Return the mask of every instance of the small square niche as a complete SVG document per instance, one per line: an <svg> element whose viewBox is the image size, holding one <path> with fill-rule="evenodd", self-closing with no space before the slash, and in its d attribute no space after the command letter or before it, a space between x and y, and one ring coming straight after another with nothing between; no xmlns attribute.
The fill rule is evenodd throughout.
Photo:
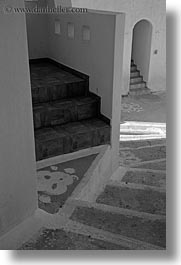
<svg viewBox="0 0 181 265"><path fill-rule="evenodd" d="M60 35L61 33L61 29L60 20L55 20L55 34L56 34Z"/></svg>
<svg viewBox="0 0 181 265"><path fill-rule="evenodd" d="M67 26L67 34L69 39L74 39L75 31L75 27L73 23L68 23Z"/></svg>
<svg viewBox="0 0 181 265"><path fill-rule="evenodd" d="M82 39L85 41L90 41L91 37L91 33L90 28L89 26L83 26L82 29Z"/></svg>

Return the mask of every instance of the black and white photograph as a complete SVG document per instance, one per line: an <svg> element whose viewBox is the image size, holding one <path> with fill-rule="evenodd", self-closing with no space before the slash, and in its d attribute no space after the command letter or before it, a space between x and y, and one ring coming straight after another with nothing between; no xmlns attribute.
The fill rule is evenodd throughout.
<svg viewBox="0 0 181 265"><path fill-rule="evenodd" d="M129 251L145 251L150 251L166 253L169 240L167 236L168 199L167 194L167 177L172 178L167 173L167 105L168 101L166 83L166 0L0 0L0 250L15 250L19 253L38 250L76 251L80 250L91 251L119 251L120 257L123 251L129 255Z"/></svg>

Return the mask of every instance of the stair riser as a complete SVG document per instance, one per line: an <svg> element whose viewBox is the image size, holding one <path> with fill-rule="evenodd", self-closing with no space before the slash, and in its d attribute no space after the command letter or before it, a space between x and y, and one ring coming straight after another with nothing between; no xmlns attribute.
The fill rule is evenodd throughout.
<svg viewBox="0 0 181 265"><path fill-rule="evenodd" d="M126 209L154 214L163 215L163 217L166 213L166 194L155 191L149 188L141 189L136 189L127 187L107 186L106 187L103 193L98 197L97 202L103 204Z"/></svg>
<svg viewBox="0 0 181 265"><path fill-rule="evenodd" d="M144 89L134 90L130 90L129 93L129 95L134 96L145 95L150 94L150 90L146 88Z"/></svg>
<svg viewBox="0 0 181 265"><path fill-rule="evenodd" d="M42 141L36 140L36 159L37 161L51 157L69 153L75 152L79 150L103 144L108 144L110 140L110 129L109 127L105 127L97 130L95 130L84 132L78 132L74 134L60 135L55 139L48 140L46 141Z"/></svg>
<svg viewBox="0 0 181 265"><path fill-rule="evenodd" d="M124 236L128 238L138 240L156 245L156 246L165 247L166 240L165 236L166 232L166 222L162 220L150 220L143 217L133 216L119 213L115 213L107 211L103 211L95 208L81 207L82 206L75 208L74 212L70 218L72 220L83 224L89 226L106 231L119 235Z"/></svg>
<svg viewBox="0 0 181 265"><path fill-rule="evenodd" d="M63 137L59 137L59 138L46 141L46 143L42 143L38 141L35 141L36 156L36 160L39 161L43 159L44 159L60 155L69 153L70 147L70 140L67 138Z"/></svg>
<svg viewBox="0 0 181 265"><path fill-rule="evenodd" d="M146 88L146 83L142 82L142 83L135 84L131 84L130 87L130 89L134 90L135 89L139 89Z"/></svg>
<svg viewBox="0 0 181 265"><path fill-rule="evenodd" d="M137 71L137 67L138 66L134 65L132 66L131 67L131 72L133 72Z"/></svg>
<svg viewBox="0 0 181 265"><path fill-rule="evenodd" d="M140 82L140 84L143 80L143 78L142 77L139 77L135 78L131 78L130 83L131 84L136 84Z"/></svg>
<svg viewBox="0 0 181 265"><path fill-rule="evenodd" d="M130 78L139 77L140 77L140 72L138 71L134 72L131 72L130 77Z"/></svg>
<svg viewBox="0 0 181 265"><path fill-rule="evenodd" d="M79 105L74 102L67 102L66 104L62 104L55 106L48 105L47 107L35 109L34 112L34 125L35 129L40 129L40 128L52 126L66 124L66 123L78 121L95 117L99 115L100 111L100 99L96 99L95 101L91 103L87 103Z"/></svg>
<svg viewBox="0 0 181 265"><path fill-rule="evenodd" d="M76 82L72 83L64 84L57 85L53 84L46 87L40 87L32 88L32 98L33 104L40 103L44 103L59 100L69 98L84 96L88 93L87 92L88 81L79 81L81 82Z"/></svg>

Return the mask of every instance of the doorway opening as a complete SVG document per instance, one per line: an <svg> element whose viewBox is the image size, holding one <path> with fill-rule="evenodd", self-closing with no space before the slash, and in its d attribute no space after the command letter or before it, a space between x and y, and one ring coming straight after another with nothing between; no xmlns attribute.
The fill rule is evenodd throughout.
<svg viewBox="0 0 181 265"><path fill-rule="evenodd" d="M134 94L137 90L139 92L138 93L142 91L144 94L149 91L147 87L147 83L149 79L149 74L150 60L151 52L152 30L152 24L147 20L142 20L138 22L137 22L133 30L132 52L131 59L131 68L130 89L130 93Z"/></svg>

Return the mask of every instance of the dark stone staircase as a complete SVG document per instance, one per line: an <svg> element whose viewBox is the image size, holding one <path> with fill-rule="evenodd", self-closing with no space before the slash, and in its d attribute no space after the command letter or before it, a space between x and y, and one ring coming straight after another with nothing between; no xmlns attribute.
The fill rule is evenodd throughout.
<svg viewBox="0 0 181 265"><path fill-rule="evenodd" d="M33 111L35 135L36 159L40 160L55 156L69 153L95 146L106 144L110 143L110 129L109 122L100 112L101 101L100 97L90 92L89 91L89 80L87 76L70 69L56 64L52 61L41 61L30 63L30 71L32 91Z"/></svg>
<svg viewBox="0 0 181 265"><path fill-rule="evenodd" d="M143 77L140 72L137 68L137 66L134 62L134 60L131 60L131 65L130 82L130 87L129 94L134 96L135 95L140 95L149 94L151 93L150 89L147 88L147 84L146 83L143 79Z"/></svg>

